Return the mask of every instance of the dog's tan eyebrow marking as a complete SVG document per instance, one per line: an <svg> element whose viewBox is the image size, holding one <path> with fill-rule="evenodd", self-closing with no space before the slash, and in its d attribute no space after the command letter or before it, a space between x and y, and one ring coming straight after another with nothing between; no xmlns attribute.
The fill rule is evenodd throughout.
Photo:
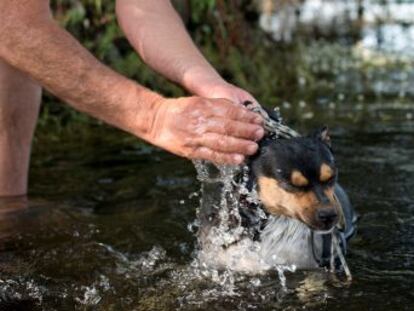
<svg viewBox="0 0 414 311"><path fill-rule="evenodd" d="M295 186L301 187L303 186L307 186L309 183L308 179L299 171L297 170L293 170L291 174L291 183Z"/></svg>
<svg viewBox="0 0 414 311"><path fill-rule="evenodd" d="M304 210L313 211L314 207L317 203L317 198L313 192L304 192L292 193L288 192L280 186L277 180L269 177L262 176L258 178L258 183L259 197L266 211L273 215L282 215L295 218L300 218L297 214L302 214Z"/></svg>
<svg viewBox="0 0 414 311"><path fill-rule="evenodd" d="M320 168L320 180L321 182L325 182L332 178L334 174L333 169L325 163L323 163Z"/></svg>
<svg viewBox="0 0 414 311"><path fill-rule="evenodd" d="M261 193L262 191L268 199L273 199L277 196L279 188L277 181L273 178L267 177L259 177L258 182Z"/></svg>
<svg viewBox="0 0 414 311"><path fill-rule="evenodd" d="M272 214L281 214L280 206L276 205L279 200L283 200L283 195L284 197L283 191L279 186L277 181L273 178L261 176L258 180L259 190L259 196L267 211Z"/></svg>

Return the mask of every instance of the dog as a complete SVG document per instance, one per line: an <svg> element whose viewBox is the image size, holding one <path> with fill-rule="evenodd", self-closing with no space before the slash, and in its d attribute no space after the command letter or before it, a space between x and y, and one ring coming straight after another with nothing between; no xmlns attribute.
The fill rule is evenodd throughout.
<svg viewBox="0 0 414 311"><path fill-rule="evenodd" d="M200 224L198 235L201 248L199 258L206 266L257 273L281 266L294 266L299 269L315 269L321 267L340 266L340 256L346 253L347 242L355 232L355 213L348 197L343 188L338 183L338 170L334 158L328 129L325 127L305 137L296 137L288 139L274 139L266 136L259 144L259 151L247 163L248 173L244 175L244 191L240 191L239 183L210 182L202 184L202 202L198 217ZM335 250L333 242L337 242L341 250ZM258 200L251 200L248 196L256 196Z"/></svg>

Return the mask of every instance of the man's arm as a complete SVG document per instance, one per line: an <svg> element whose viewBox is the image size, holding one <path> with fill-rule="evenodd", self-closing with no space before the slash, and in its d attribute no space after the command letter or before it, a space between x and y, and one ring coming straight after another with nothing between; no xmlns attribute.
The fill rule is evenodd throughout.
<svg viewBox="0 0 414 311"><path fill-rule="evenodd" d="M79 110L87 113L135 134L144 135L147 130L148 125L142 122L134 124L133 116L147 113L151 103L162 97L150 91L121 76L102 64L82 47L72 36L58 25L52 18L47 0L37 0L35 1L3 1L0 5L0 57L13 66L25 72L53 93ZM141 102L134 102L137 98L141 98ZM138 129L139 124L143 127Z"/></svg>
<svg viewBox="0 0 414 311"><path fill-rule="evenodd" d="M153 144L176 154L190 158L198 158L227 163L239 163L245 155L252 154L258 146L252 141L263 136L263 129L257 125L261 122L256 115L229 102L223 100L213 101L198 97L167 100L161 96L116 73L99 62L70 35L53 21L47 0L28 1L24 0L0 1L0 58L29 75L50 91L79 110L87 113L133 134ZM220 139L221 144L213 144L213 139Z"/></svg>
<svg viewBox="0 0 414 311"><path fill-rule="evenodd" d="M224 81L216 71L202 55L193 42L188 34L182 21L169 0L117 0L117 14L119 22L128 39L146 63L154 69L171 80L181 85L193 94L211 98L225 98L240 103L247 100L255 102L254 98L247 92Z"/></svg>

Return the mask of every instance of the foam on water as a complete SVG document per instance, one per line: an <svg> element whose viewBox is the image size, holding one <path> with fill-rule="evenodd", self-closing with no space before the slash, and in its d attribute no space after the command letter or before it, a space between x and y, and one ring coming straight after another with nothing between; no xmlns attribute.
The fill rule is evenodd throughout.
<svg viewBox="0 0 414 311"><path fill-rule="evenodd" d="M74 298L76 299L74 300L83 305L87 305L91 306L96 305L100 302L102 298L99 294L98 289L92 286L93 287L89 287L87 286L81 288L85 290L83 297L81 298Z"/></svg>
<svg viewBox="0 0 414 311"><path fill-rule="evenodd" d="M43 296L46 290L44 287L38 284L32 279L27 280L19 277L18 279L0 279L0 302L17 301L30 300L36 302L37 304L41 304L43 300Z"/></svg>

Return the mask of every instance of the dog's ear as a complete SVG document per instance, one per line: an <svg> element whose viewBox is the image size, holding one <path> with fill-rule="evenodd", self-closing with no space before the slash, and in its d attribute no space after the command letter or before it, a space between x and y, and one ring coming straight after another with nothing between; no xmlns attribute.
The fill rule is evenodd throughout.
<svg viewBox="0 0 414 311"><path fill-rule="evenodd" d="M314 136L318 139L322 141L324 143L331 148L331 139L329 134L329 130L327 126L325 126L318 130L317 130Z"/></svg>

